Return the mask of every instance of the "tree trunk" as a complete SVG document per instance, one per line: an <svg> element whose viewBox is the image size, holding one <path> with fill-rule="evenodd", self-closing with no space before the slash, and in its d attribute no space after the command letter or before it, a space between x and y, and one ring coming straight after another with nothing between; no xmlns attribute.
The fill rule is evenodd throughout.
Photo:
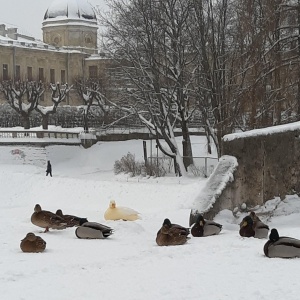
<svg viewBox="0 0 300 300"><path fill-rule="evenodd" d="M300 120L300 68L298 68L298 75L297 92L297 112L298 118L296 119ZM298 37L297 41L298 45L298 58L300 58L300 10L299 8L298 10L297 16L298 26ZM298 0L298 7L300 8L300 0Z"/></svg>
<svg viewBox="0 0 300 300"><path fill-rule="evenodd" d="M89 129L88 122L88 118L87 114L84 113L83 119L84 123L84 132L87 133L88 133Z"/></svg>
<svg viewBox="0 0 300 300"><path fill-rule="evenodd" d="M46 113L46 115L42 115L42 128L46 130L48 129L48 125L49 117Z"/></svg>
<svg viewBox="0 0 300 300"><path fill-rule="evenodd" d="M183 139L182 143L183 149L183 162L186 169L191 165L193 164L193 158L192 147L191 143L189 130L187 126L186 122L182 122L182 131Z"/></svg>
<svg viewBox="0 0 300 300"><path fill-rule="evenodd" d="M22 122L24 129L30 129L30 122L29 115L24 113L22 115Z"/></svg>
<svg viewBox="0 0 300 300"><path fill-rule="evenodd" d="M211 143L210 138L210 134L208 129L206 125L205 128L205 134L207 142L207 152L210 154L212 154Z"/></svg>

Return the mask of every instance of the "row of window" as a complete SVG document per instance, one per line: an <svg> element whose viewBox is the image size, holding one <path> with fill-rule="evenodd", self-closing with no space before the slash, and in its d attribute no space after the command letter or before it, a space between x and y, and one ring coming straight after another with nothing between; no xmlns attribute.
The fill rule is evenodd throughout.
<svg viewBox="0 0 300 300"><path fill-rule="evenodd" d="M26 78L21 78L21 69L20 65L16 65L15 68L14 80L23 80L25 79L29 81L34 81L33 74L33 68L29 66L27 68ZM97 66L89 66L89 78L97 78L98 76L98 70ZM7 80L11 79L9 76L9 69L8 64L3 64L2 78L3 80ZM38 78L35 79L39 81L45 82L44 68L39 68L38 71ZM50 69L50 83L54 83L57 81L55 69ZM60 80L57 80L62 84L66 83L66 71L61 69L60 74Z"/></svg>
<svg viewBox="0 0 300 300"><path fill-rule="evenodd" d="M9 80L9 73L8 64L3 64L2 79L5 80ZM33 74L33 68L29 66L27 66L26 80L30 81L34 81ZM21 78L21 70L20 65L16 65L15 68L15 72L14 79L16 80L20 80L25 78ZM36 78L37 81L41 81L43 82L45 81L44 68L39 68L38 71L38 78ZM60 74L60 80L57 80L62 84L66 83L66 71L61 69ZM55 69L50 69L50 82L52 83L56 83L56 74Z"/></svg>

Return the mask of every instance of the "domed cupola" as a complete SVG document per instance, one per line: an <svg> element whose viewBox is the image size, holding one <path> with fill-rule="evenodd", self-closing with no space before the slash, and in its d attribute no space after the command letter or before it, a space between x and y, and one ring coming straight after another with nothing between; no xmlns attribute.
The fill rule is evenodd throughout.
<svg viewBox="0 0 300 300"><path fill-rule="evenodd" d="M85 0L54 0L50 5L45 14L43 24L43 40L45 43L60 47L63 47L74 50L78 50L89 53L94 53L97 46L97 19L94 11L91 5Z"/></svg>

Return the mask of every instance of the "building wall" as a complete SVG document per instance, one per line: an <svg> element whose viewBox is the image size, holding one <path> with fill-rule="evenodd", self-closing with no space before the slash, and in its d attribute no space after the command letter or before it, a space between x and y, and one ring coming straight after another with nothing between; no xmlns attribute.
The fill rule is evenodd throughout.
<svg viewBox="0 0 300 300"><path fill-rule="evenodd" d="M81 25L74 25L70 26L68 24L57 26L43 26L43 39L46 44L62 47L66 47L74 49L83 49L84 52L92 54L97 52L97 28Z"/></svg>
<svg viewBox="0 0 300 300"><path fill-rule="evenodd" d="M109 73L109 69L112 62L108 59L104 59L98 56L94 56L91 60L90 55L79 51L64 51L59 48L44 46L44 48L32 46L23 46L11 44L0 44L0 80L30 80L37 81L42 80L45 84L46 89L43 102L44 105L51 105L51 95L49 87L50 82L54 83L56 82L74 84L76 79L98 78L102 78L104 83L104 79ZM74 89L63 104L76 105L82 104L82 102ZM29 78L28 67L32 67L32 78ZM5 100L2 94L0 94L0 104ZM15 70L18 66L20 78ZM40 78L42 68L42 76L44 78ZM8 70L3 70L4 66ZM3 77L7 74L7 78Z"/></svg>

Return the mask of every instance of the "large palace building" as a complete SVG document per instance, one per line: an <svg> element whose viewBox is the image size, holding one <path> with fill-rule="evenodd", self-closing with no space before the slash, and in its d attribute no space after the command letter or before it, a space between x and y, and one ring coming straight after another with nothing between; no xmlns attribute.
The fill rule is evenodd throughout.
<svg viewBox="0 0 300 300"><path fill-rule="evenodd" d="M97 19L92 7L86 0L54 0L45 13L42 25L43 35L43 41L39 41L32 37L18 32L18 29L5 24L0 24L0 81L5 80L14 80L43 81L47 87L51 83L57 83L55 82L73 84L76 79L99 78L104 71L109 61L99 54L97 43ZM81 103L75 93L71 93L65 104L76 105ZM50 97L44 97L45 105L52 103ZM4 102L3 96L0 95L1 102ZM45 96L50 94L46 92Z"/></svg>

